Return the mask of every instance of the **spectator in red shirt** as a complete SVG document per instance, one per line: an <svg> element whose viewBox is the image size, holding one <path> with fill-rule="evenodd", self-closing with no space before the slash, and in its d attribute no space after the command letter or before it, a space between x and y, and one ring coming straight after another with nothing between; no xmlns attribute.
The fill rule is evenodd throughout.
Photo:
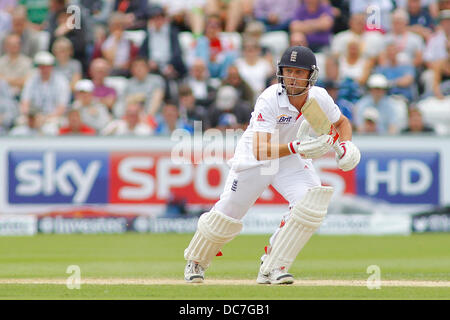
<svg viewBox="0 0 450 320"><path fill-rule="evenodd" d="M59 135L83 135L92 136L96 134L96 130L84 124L81 119L80 113L78 109L70 109L67 114L67 125L60 128Z"/></svg>

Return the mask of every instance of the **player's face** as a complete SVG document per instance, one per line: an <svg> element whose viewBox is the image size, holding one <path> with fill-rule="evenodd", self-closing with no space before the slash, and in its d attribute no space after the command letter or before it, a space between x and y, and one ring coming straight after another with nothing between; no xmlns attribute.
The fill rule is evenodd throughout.
<svg viewBox="0 0 450 320"><path fill-rule="evenodd" d="M308 85L310 71L308 70L297 68L287 67L282 68L282 73L287 93L293 95L301 93Z"/></svg>

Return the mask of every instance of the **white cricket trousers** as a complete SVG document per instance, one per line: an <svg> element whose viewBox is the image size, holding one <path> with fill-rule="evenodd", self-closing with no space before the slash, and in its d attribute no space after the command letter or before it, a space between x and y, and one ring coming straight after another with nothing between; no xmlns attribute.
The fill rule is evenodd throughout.
<svg viewBox="0 0 450 320"><path fill-rule="evenodd" d="M271 184L289 203L289 207L294 206L298 200L302 199L309 188L322 185L313 165L311 160L304 160L295 155L291 155L279 159L279 163L278 170L270 174L264 172L262 167L256 167L236 172L235 170L231 169L225 183L224 190L220 197L219 201L214 205L214 209L226 215L236 219L241 220L267 187Z"/></svg>

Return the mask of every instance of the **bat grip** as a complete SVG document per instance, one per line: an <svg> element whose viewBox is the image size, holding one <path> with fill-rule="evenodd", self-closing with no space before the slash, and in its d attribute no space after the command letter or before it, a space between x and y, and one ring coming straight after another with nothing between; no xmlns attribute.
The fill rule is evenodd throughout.
<svg viewBox="0 0 450 320"><path fill-rule="evenodd" d="M340 159L344 155L344 151L343 149L340 145L339 137L339 133L333 127L331 130L333 137L335 141L333 145L333 147L335 151L339 158Z"/></svg>

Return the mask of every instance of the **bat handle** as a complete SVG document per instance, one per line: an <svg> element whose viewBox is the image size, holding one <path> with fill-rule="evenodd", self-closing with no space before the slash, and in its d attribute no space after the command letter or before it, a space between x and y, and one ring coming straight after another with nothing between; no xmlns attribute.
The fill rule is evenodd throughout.
<svg viewBox="0 0 450 320"><path fill-rule="evenodd" d="M339 134L337 131L334 127L332 127L330 133L333 137L335 141L333 145L333 147L335 151L339 158L340 159L344 155L344 151L342 147L341 148L339 138Z"/></svg>

